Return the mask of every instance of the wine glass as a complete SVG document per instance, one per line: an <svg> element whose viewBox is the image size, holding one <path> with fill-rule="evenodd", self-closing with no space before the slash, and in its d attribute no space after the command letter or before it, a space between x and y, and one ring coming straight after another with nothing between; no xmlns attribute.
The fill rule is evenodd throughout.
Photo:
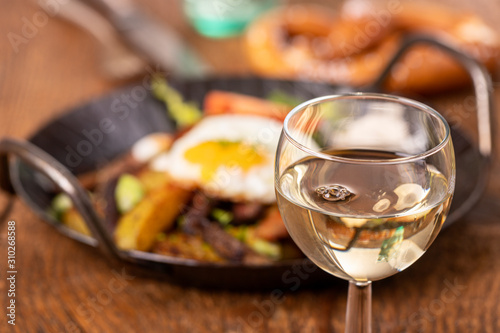
<svg viewBox="0 0 500 333"><path fill-rule="evenodd" d="M290 235L306 256L322 269L349 282L345 332L371 332L371 282L390 276L410 266L425 252L437 235L448 213L455 184L455 161L449 126L440 114L426 105L409 99L381 94L354 93L316 98L306 102L293 109L286 117L277 150L275 169L275 185L280 212Z"/></svg>

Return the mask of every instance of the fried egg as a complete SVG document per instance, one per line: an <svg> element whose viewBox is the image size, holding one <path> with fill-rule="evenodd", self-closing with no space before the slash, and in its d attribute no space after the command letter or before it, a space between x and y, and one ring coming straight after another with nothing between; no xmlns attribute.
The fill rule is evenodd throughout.
<svg viewBox="0 0 500 333"><path fill-rule="evenodd" d="M275 201L274 182L274 158L282 126L281 122L269 118L249 115L216 115L205 117L185 134L175 141L169 151L162 154L152 161L151 168L158 171L165 171L172 177L187 186L196 186L212 196L233 201L252 201L264 203L271 203Z"/></svg>

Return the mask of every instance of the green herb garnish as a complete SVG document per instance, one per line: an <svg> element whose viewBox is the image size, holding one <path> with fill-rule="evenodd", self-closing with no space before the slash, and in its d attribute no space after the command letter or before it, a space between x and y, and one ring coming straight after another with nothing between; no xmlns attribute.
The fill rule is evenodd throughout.
<svg viewBox="0 0 500 333"><path fill-rule="evenodd" d="M60 220L63 214L68 210L72 208L73 204L69 196L64 193L60 193L55 196L52 201L50 210L49 214L57 220Z"/></svg>
<svg viewBox="0 0 500 333"><path fill-rule="evenodd" d="M184 127L192 125L202 118L202 113L198 106L193 102L187 102L183 100L183 96L176 90L170 86L165 78L158 76L153 76L151 84L153 93L156 98L164 102L165 105L169 114L180 127Z"/></svg>
<svg viewBox="0 0 500 333"><path fill-rule="evenodd" d="M115 195L116 205L119 212L123 214L131 210L141 201L145 194L143 186L137 177L129 174L123 174L118 180L117 185L115 189Z"/></svg>
<svg viewBox="0 0 500 333"><path fill-rule="evenodd" d="M266 241L262 239L256 239L248 245L256 252L276 260L277 259L281 258L281 246L278 244Z"/></svg>
<svg viewBox="0 0 500 333"><path fill-rule="evenodd" d="M221 225L225 226L227 225L233 220L234 216L232 213L222 209L216 208L214 208L211 213L212 217L214 217Z"/></svg>
<svg viewBox="0 0 500 333"><path fill-rule="evenodd" d="M280 90L275 90L268 94L266 99L272 102L273 102L286 105L292 107L294 107L302 103L304 101L294 96L293 96Z"/></svg>

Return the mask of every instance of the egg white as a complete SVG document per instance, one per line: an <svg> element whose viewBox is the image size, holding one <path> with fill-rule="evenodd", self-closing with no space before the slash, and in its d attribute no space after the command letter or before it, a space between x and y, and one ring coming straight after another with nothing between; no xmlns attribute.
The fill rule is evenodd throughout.
<svg viewBox="0 0 500 333"><path fill-rule="evenodd" d="M205 117L184 135L176 140L169 151L162 154L152 161L151 168L158 171L164 171L182 184L189 186L197 186L211 195L219 198L236 201L251 201L265 203L271 203L275 201L274 181L274 158L282 126L281 122L269 118L246 115L215 115ZM250 166L247 170L237 166L220 166L215 172L209 181L202 179L202 165L186 161L185 154L187 150L207 141L220 141L241 142L257 148L264 162Z"/></svg>

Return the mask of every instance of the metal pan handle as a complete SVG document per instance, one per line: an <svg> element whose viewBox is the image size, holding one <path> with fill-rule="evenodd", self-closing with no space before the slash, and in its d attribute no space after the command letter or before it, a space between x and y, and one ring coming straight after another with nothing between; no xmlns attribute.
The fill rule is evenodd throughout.
<svg viewBox="0 0 500 333"><path fill-rule="evenodd" d="M491 79L487 71L481 64L471 57L462 52L453 46L441 40L431 37L423 35L409 35L404 41L401 47L388 63L377 79L372 83L371 88L377 90L382 90L383 84L389 76L393 68L404 55L414 46L418 44L425 44L433 46L444 51L454 57L468 72L473 82L476 98L476 110L478 122L478 143L479 153L488 160L491 158L493 151L493 110L494 112L492 92L493 91Z"/></svg>
<svg viewBox="0 0 500 333"><path fill-rule="evenodd" d="M108 259L115 260L126 260L126 255L117 249L110 234L105 230L104 225L93 207L91 200L87 192L80 184L74 175L58 161L47 153L34 145L26 141L22 141L9 138L5 138L0 141L0 184L2 188L8 192L13 193L13 187L9 180L8 163L7 159L9 155L15 156L46 176L58 186L62 192L69 196L75 207L81 215L92 234L98 243L97 246Z"/></svg>

